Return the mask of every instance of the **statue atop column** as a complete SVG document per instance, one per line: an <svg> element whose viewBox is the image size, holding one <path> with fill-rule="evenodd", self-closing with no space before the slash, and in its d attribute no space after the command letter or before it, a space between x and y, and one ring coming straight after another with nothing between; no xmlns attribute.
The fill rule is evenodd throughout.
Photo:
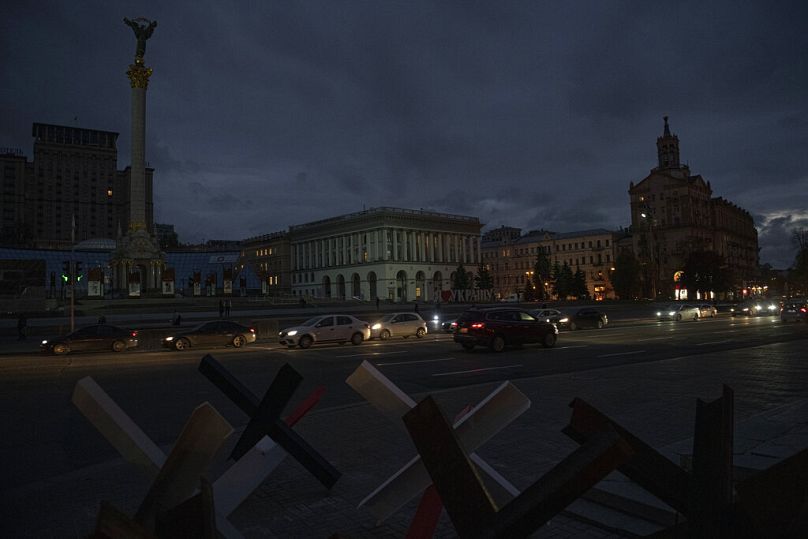
<svg viewBox="0 0 808 539"><path fill-rule="evenodd" d="M147 19L140 17L132 20L125 18L123 19L125 23L132 28L137 40L136 52L135 57L142 60L145 54L146 42L151 36L154 30L157 25L157 21L150 21Z"/></svg>

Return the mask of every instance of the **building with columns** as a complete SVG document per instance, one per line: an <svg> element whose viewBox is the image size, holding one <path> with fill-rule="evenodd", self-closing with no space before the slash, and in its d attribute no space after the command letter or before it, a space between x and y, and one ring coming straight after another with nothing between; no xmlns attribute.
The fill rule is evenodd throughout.
<svg viewBox="0 0 808 539"><path fill-rule="evenodd" d="M758 237L752 216L745 210L720 197L714 197L710 182L699 175L692 175L688 166L680 162L679 138L669 130L668 118L664 117L663 135L657 138L658 164L636 186L632 181L629 188L634 252L644 269L644 294L648 297L687 298L677 281L690 253L703 251L716 253L722 256L727 267L740 284L756 279L758 268Z"/></svg>
<svg viewBox="0 0 808 539"><path fill-rule="evenodd" d="M380 299L398 302L415 301L429 302L439 300L441 291L450 289L456 268L462 263L467 271L473 273L480 261L480 232L482 225L478 218L433 212L379 206L359 212L289 227L292 294L303 297Z"/></svg>

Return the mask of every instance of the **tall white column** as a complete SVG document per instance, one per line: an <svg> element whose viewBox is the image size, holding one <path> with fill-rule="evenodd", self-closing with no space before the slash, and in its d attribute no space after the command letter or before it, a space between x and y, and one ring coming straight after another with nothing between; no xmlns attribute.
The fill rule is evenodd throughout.
<svg viewBox="0 0 808 539"><path fill-rule="evenodd" d="M392 257L391 255L392 260L398 260L398 234L396 228L391 229L392 239Z"/></svg>
<svg viewBox="0 0 808 539"><path fill-rule="evenodd" d="M146 119L145 112L148 81L153 69L145 67L142 58L136 58L135 64L131 64L127 73L132 91L131 126L131 157L130 182L130 205L129 230L146 229L145 167L145 135Z"/></svg>

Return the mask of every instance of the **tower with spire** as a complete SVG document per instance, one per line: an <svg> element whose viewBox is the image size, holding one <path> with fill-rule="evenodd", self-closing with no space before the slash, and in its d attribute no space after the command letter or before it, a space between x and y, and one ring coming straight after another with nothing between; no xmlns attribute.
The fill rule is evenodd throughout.
<svg viewBox="0 0 808 539"><path fill-rule="evenodd" d="M676 169L680 167L680 162L679 141L677 136L671 133L668 121L668 116L664 116L664 128L663 135L657 138L658 164L658 169Z"/></svg>

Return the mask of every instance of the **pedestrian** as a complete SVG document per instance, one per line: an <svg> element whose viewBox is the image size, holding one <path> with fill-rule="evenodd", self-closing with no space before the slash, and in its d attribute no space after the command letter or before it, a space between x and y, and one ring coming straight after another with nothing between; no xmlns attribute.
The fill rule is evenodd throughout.
<svg viewBox="0 0 808 539"><path fill-rule="evenodd" d="M222 318L224 317L224 311L225 309L223 300L220 300L219 303L219 317Z"/></svg>
<svg viewBox="0 0 808 539"><path fill-rule="evenodd" d="M232 300L229 299L225 300L225 317L228 318L230 317L231 309L231 301Z"/></svg>
<svg viewBox="0 0 808 539"><path fill-rule="evenodd" d="M26 340L25 332L27 327L27 319L24 313L20 313L17 326L18 330L18 340Z"/></svg>
<svg viewBox="0 0 808 539"><path fill-rule="evenodd" d="M106 319L104 315L103 314L98 317L98 322L97 320L98 325L101 325L106 323Z"/></svg>
<svg viewBox="0 0 808 539"><path fill-rule="evenodd" d="M379 297L377 296L375 301L376 305L376 310L379 311L380 301Z"/></svg>

